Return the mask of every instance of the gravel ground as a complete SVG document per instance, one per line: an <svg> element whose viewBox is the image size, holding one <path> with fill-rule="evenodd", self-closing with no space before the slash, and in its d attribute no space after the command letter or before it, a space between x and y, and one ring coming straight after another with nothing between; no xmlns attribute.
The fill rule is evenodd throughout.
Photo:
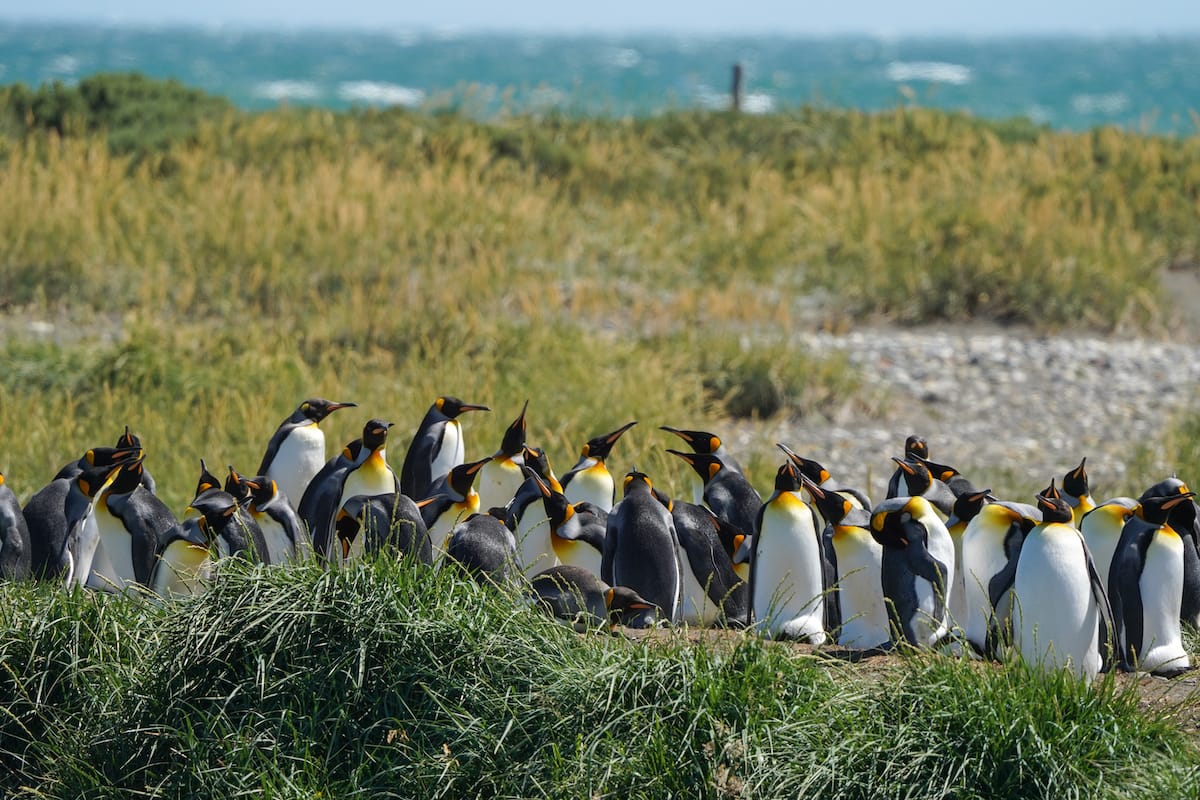
<svg viewBox="0 0 1200 800"><path fill-rule="evenodd" d="M872 498L880 497L894 466L888 457L901 455L905 437L913 432L927 437L932 459L955 466L979 485L1036 492L1087 457L1089 475L1098 496L1105 496L1105 487L1120 485L1136 452L1159 440L1175 414L1192 403L1200 380L1200 348L1193 337L1174 342L1072 335L1038 336L1028 331L972 329L863 329L843 334L800 334L800 341L815 354L844 353L861 377L863 394L880 398L866 405L880 410L870 414L853 402L825 423L806 420L739 426L729 438L733 452L759 447L764 437L787 443L802 454L821 461L838 480L868 489ZM1170 466L1158 463L1166 476Z"/></svg>

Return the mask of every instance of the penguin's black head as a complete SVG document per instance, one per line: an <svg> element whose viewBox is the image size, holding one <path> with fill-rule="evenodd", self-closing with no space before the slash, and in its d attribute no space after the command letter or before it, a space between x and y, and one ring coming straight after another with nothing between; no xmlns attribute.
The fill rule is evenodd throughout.
<svg viewBox="0 0 1200 800"><path fill-rule="evenodd" d="M822 489L806 476L802 476L802 483L812 496L818 511L828 524L839 525L855 508L854 504L846 497L834 491L826 491Z"/></svg>
<svg viewBox="0 0 1200 800"><path fill-rule="evenodd" d="M624 433L637 424L637 421L632 421L609 433L591 439L582 447L582 455L600 460L607 458L615 444Z"/></svg>
<svg viewBox="0 0 1200 800"><path fill-rule="evenodd" d="M974 492L967 492L956 497L952 512L957 519L965 523L976 517L989 500L991 489L985 489Z"/></svg>
<svg viewBox="0 0 1200 800"><path fill-rule="evenodd" d="M720 449L722 445L720 437L713 433L695 430L685 430L673 428L669 426L660 426L660 430L672 433L678 436L691 446L694 452L708 454L714 453Z"/></svg>
<svg viewBox="0 0 1200 800"><path fill-rule="evenodd" d="M909 459L914 457L923 459L927 458L929 454L927 442L925 438L915 434L907 437L904 447L905 458Z"/></svg>
<svg viewBox="0 0 1200 800"><path fill-rule="evenodd" d="M544 450L540 448L527 446L523 450L523 465L531 469L540 479L548 480L551 470L549 462Z"/></svg>
<svg viewBox="0 0 1200 800"><path fill-rule="evenodd" d="M1062 496L1052 479L1051 484L1044 490L1036 496L1036 507L1041 513L1043 523L1070 523L1073 518L1073 512L1070 506Z"/></svg>
<svg viewBox="0 0 1200 800"><path fill-rule="evenodd" d="M543 493L543 505L548 517L552 531L554 531L573 517L575 513L574 509L564 494L551 489L539 480L539 484Z"/></svg>
<svg viewBox="0 0 1200 800"><path fill-rule="evenodd" d="M4 484L5 480L4 475L1 471L0 473L0 486L1 488Z"/></svg>
<svg viewBox="0 0 1200 800"><path fill-rule="evenodd" d="M1090 493L1088 478L1085 468L1086 462L1086 457L1084 457L1079 465L1074 469L1065 474L1062 481L1062 490L1067 494L1076 498L1082 498Z"/></svg>
<svg viewBox="0 0 1200 800"><path fill-rule="evenodd" d="M605 594L605 600L611 623L633 628L651 628L658 622L660 610L657 606L647 601L632 589L622 586L616 586L608 589Z"/></svg>
<svg viewBox="0 0 1200 800"><path fill-rule="evenodd" d="M962 474L954 467L931 461L926 458L917 456L907 459L911 461L917 461L923 464L929 471L932 478L948 483L953 479Z"/></svg>
<svg viewBox="0 0 1200 800"><path fill-rule="evenodd" d="M252 502L256 510L269 502L278 494L278 487L276 482L267 475L260 475L249 479L243 478L243 485L249 488Z"/></svg>
<svg viewBox="0 0 1200 800"><path fill-rule="evenodd" d="M95 466L109 466L135 457L143 452L140 446L128 447L99 447L88 450L83 457L88 464Z"/></svg>
<svg viewBox="0 0 1200 800"><path fill-rule="evenodd" d="M228 493L218 488L213 488L205 491L196 497L186 511L194 511L200 514L201 529L207 534L210 528L219 528L234 514L238 506L234 497Z"/></svg>
<svg viewBox="0 0 1200 800"><path fill-rule="evenodd" d="M335 402L320 398L309 398L300 404L297 410L297 414L315 423L319 423L335 411L339 409L357 407L357 403L349 402Z"/></svg>
<svg viewBox="0 0 1200 800"><path fill-rule="evenodd" d="M821 484L830 479L831 475L822 465L814 460L801 456L782 443L776 442L777 446L785 453L802 475L806 476L816 484Z"/></svg>
<svg viewBox="0 0 1200 800"><path fill-rule="evenodd" d="M720 459L712 454L696 453L687 453L667 448L668 453L675 455L689 464L697 474L706 484L718 474L724 466Z"/></svg>
<svg viewBox="0 0 1200 800"><path fill-rule="evenodd" d="M394 424L378 419L371 419L364 425L362 440L363 446L372 451L378 450L386 445L388 429Z"/></svg>
<svg viewBox="0 0 1200 800"><path fill-rule="evenodd" d="M473 404L467 403L456 397L450 396L438 397L433 406L444 415L450 419L454 419L463 413L471 411L490 411L490 408L484 405Z"/></svg>
<svg viewBox="0 0 1200 800"><path fill-rule="evenodd" d="M643 490L650 491L653 489L653 485L648 475L639 471L634 467L625 477L623 483L623 496L628 496L631 492Z"/></svg>
<svg viewBox="0 0 1200 800"><path fill-rule="evenodd" d="M203 457L200 461L201 470L194 496L198 497L206 491L210 489L216 489L221 488L221 483L219 479L208 470Z"/></svg>
<svg viewBox="0 0 1200 800"><path fill-rule="evenodd" d="M483 466L492 459L488 457L477 461L458 465L451 469L446 482L455 492L464 497L468 496L472 490L473 484L476 476Z"/></svg>
<svg viewBox="0 0 1200 800"><path fill-rule="evenodd" d="M116 445L116 449L141 449L141 444L140 438L131 432L128 426L125 426L124 433L118 439Z"/></svg>
<svg viewBox="0 0 1200 800"><path fill-rule="evenodd" d="M802 486L801 478L793 463L789 460L778 468L775 480L774 487L777 492L793 491L791 492L799 491Z"/></svg>
<svg viewBox="0 0 1200 800"><path fill-rule="evenodd" d="M133 491L140 485L144 470L143 465L145 450L137 449L134 456L118 461L114 466L118 467L116 474L113 478L109 493L116 495L125 494Z"/></svg>
<svg viewBox="0 0 1200 800"><path fill-rule="evenodd" d="M909 547L911 536L925 530L917 518L921 510L918 504L924 504L927 509L929 502L920 497L899 497L889 499L880 503L871 514L870 529L873 538L884 547L900 548Z"/></svg>
<svg viewBox="0 0 1200 800"><path fill-rule="evenodd" d="M224 485L224 491L232 495L240 505L246 505L252 498L253 489L242 475L236 471L232 465L228 465L229 472Z"/></svg>
<svg viewBox="0 0 1200 800"><path fill-rule="evenodd" d="M911 496L922 495L932 487L933 476L928 467L920 461L912 460L904 460L893 457L892 459L905 474L905 480Z"/></svg>
<svg viewBox="0 0 1200 800"><path fill-rule="evenodd" d="M526 400L520 415L508 426L503 437L500 449L500 454L506 457L511 458L523 452L526 439L526 414L529 400Z"/></svg>
<svg viewBox="0 0 1200 800"><path fill-rule="evenodd" d="M1175 527L1186 529L1195 519L1195 506L1190 499L1196 495L1184 486L1182 491L1169 495L1154 495L1140 499L1136 514L1146 521L1159 525L1169 522Z"/></svg>

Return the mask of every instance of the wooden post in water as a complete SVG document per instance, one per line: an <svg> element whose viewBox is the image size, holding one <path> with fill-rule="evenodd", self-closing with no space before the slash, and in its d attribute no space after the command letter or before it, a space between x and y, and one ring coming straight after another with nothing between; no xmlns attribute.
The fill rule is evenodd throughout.
<svg viewBox="0 0 1200 800"><path fill-rule="evenodd" d="M734 63L733 68L732 85L731 90L732 112L739 112L741 105L741 99L743 72L742 67L740 63Z"/></svg>

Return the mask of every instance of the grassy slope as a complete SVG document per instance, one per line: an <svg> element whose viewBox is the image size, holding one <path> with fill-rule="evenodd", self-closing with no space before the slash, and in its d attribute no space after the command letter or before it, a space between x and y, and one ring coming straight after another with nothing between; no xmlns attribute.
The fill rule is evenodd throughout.
<svg viewBox="0 0 1200 800"><path fill-rule="evenodd" d="M1179 796L1196 781L1200 755L1168 722L1147 720L1136 709L1136 693L1104 680L1095 690L1056 674L1035 674L1019 667L979 668L937 658L914 658L879 680L863 679L856 666L824 662L746 637L725 648L630 644L603 635L579 637L511 601L455 580L387 562L328 574L306 568L232 572L207 597L158 610L137 603L23 587L0 587L0 690L13 699L0 723L0 757L13 771L0 781L0 792L18 796L77 797L109 794L215 797L262 792L267 796L559 797L768 796L881 797Z"/></svg>

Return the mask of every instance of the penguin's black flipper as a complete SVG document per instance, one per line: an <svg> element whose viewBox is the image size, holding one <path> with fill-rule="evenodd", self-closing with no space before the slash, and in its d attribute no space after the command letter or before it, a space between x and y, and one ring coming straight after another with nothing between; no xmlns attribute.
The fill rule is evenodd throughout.
<svg viewBox="0 0 1200 800"><path fill-rule="evenodd" d="M928 581L943 607L947 604L946 565L934 558L928 549L928 534L922 523L910 518L903 525L907 541L907 545L904 550L911 572L915 575Z"/></svg>
<svg viewBox="0 0 1200 800"><path fill-rule="evenodd" d="M1108 593L1112 618L1116 627L1116 645L1119 652L1119 663L1122 668L1130 671L1134 670L1143 645L1144 626L1140 579L1149 545L1158 526L1134 516L1126 523L1114 553L1109 575Z"/></svg>
<svg viewBox="0 0 1200 800"><path fill-rule="evenodd" d="M749 585L735 574L732 560L722 544L718 531L721 520L709 510L691 503L676 500L673 504L672 515L678 540L699 583L705 590L707 598L722 609L722 615L727 623L745 625L749 610Z"/></svg>
<svg viewBox="0 0 1200 800"><path fill-rule="evenodd" d="M146 587L150 586L158 555L165 546L168 535L178 524L178 520L168 507L142 483L131 492L118 495L109 495L106 499L107 506L121 521L131 537L131 553L135 580Z"/></svg>
<svg viewBox="0 0 1200 800"><path fill-rule="evenodd" d="M28 527L15 494L4 483L4 476L0 473L0 581L7 580L12 581L23 580L30 575L30 544Z"/></svg>
<svg viewBox="0 0 1200 800"><path fill-rule="evenodd" d="M333 542L333 531L345 477L361 456L364 450L361 440L355 440L343 452L326 463L310 483L297 509L298 516L307 527L318 559L327 559Z"/></svg>
<svg viewBox="0 0 1200 800"><path fill-rule="evenodd" d="M1107 671L1112 669L1116 652L1114 612L1105 587L1103 585L1091 554L1084 545L1085 558L1093 597L1100 611L1099 634L1099 646L1102 662L1101 671Z"/></svg>
<svg viewBox="0 0 1200 800"><path fill-rule="evenodd" d="M842 615L838 587L838 568L836 550L834 546L834 526L826 523L823 528L816 512L813 509L814 528L820 531L820 546L822 557L822 567L825 596L824 606L825 616L825 630L836 640L836 634L842 626Z"/></svg>

